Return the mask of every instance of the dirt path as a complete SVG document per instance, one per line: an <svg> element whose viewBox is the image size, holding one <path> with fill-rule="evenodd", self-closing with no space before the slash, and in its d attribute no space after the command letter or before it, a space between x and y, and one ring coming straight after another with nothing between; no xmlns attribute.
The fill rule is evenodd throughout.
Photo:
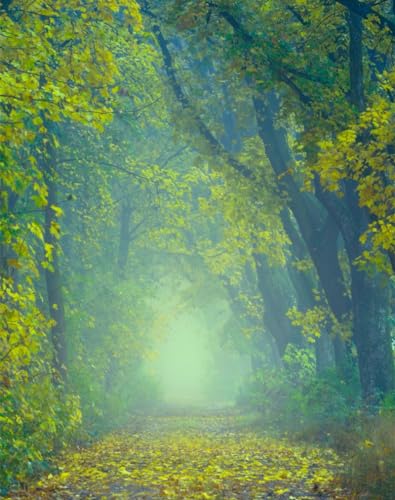
<svg viewBox="0 0 395 500"><path fill-rule="evenodd" d="M48 475L32 485L28 491L15 494L11 498L48 499L155 499L159 498L182 499L207 499L314 498L339 499L348 497L334 486L333 478L343 465L332 451L295 446L283 440L277 440L247 429L243 424L242 417L209 415L197 417L171 416L137 418L128 429L109 435L89 448L66 453L59 457L56 463L58 473Z"/></svg>

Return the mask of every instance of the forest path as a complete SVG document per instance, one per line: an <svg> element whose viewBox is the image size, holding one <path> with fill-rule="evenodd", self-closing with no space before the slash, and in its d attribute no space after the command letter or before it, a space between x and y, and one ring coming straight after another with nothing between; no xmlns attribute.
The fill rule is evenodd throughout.
<svg viewBox="0 0 395 500"><path fill-rule="evenodd" d="M25 492L16 494L11 498L48 499L157 499L161 498L182 499L196 499L325 498L348 498L335 488L333 479L343 466L333 451L303 446L296 446L286 441L266 436L249 428L241 416L209 414L205 416L170 416L138 417L123 431L111 433L90 447L66 452L56 459L57 472L42 478Z"/></svg>

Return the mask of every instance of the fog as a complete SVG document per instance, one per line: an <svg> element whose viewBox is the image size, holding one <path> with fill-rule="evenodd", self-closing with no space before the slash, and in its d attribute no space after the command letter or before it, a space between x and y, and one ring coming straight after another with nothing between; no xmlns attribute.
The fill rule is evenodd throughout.
<svg viewBox="0 0 395 500"><path fill-rule="evenodd" d="M235 403L241 385L247 378L251 370L249 354L244 355L236 349L232 342L231 333L227 330L229 323L234 320L228 301L221 295L222 289L217 290L218 295L202 301L202 297L190 295L190 291L193 286L190 281L170 275L162 282L152 306L155 312L153 324L156 329L156 340L153 347L153 356L147 364L149 371L158 380L161 402L166 405L181 407L215 407L228 406Z"/></svg>
<svg viewBox="0 0 395 500"><path fill-rule="evenodd" d="M207 398L207 388L209 364L209 352L207 344L207 335L202 324L196 316L185 314L173 320L169 326L168 334L162 345L158 346L159 350L156 366L156 372L161 382L164 400L169 403L184 404L193 404L204 403Z"/></svg>
<svg viewBox="0 0 395 500"><path fill-rule="evenodd" d="M0 496L39 478L59 476L57 485L16 498L136 498L236 498L288 497L393 498L395 458L395 402L395 0L273 0L269 1L91 0L0 0ZM355 461L348 472L344 497L324 482L334 472L330 459L325 474L312 456L310 470L304 469L304 454L297 452L281 470L255 438L230 436L238 419L257 418L259 429L340 452L339 465ZM193 458L181 475L178 465L185 457L172 461L172 434L166 436L161 475L156 467L164 446L150 432L172 417L200 419L207 438L202 447L184 446L202 459L199 471ZM113 447L114 456L101 457L98 471L58 467L57 453L103 441L102 451ZM234 462L216 463L216 445L211 444L211 428L216 426L230 438L219 455ZM135 423L146 425L146 441L136 459ZM293 477L296 463L302 464L298 485L280 483ZM119 462L125 451L123 431L129 429L129 461ZM153 475L139 474L144 464L153 464ZM99 482L93 489L83 481L91 476ZM78 485L65 492L63 478ZM203 454L211 446L210 464ZM194 433L186 438L196 445ZM115 477L104 477L111 468Z"/></svg>

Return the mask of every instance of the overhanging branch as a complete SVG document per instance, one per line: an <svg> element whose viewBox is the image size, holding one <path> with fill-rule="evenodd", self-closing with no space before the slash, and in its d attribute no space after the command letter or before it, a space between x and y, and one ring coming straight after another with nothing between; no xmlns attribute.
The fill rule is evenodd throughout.
<svg viewBox="0 0 395 500"><path fill-rule="evenodd" d="M395 36L395 22L383 15L379 12L373 8L373 6L367 3L363 3L358 0L336 0L336 2L342 5L352 12L356 14L365 19L371 15L376 16L380 22L380 26L388 28L393 36Z"/></svg>
<svg viewBox="0 0 395 500"><path fill-rule="evenodd" d="M172 56L168 48L168 44L163 35L159 26L155 25L152 29L157 40L162 53L164 64L164 68L172 89L177 100L183 109L189 111L199 131L209 145L215 155L221 157L241 175L245 178L250 179L254 179L255 175L251 169L229 154L209 129L200 116L196 112L190 100L180 84L177 78L174 67Z"/></svg>

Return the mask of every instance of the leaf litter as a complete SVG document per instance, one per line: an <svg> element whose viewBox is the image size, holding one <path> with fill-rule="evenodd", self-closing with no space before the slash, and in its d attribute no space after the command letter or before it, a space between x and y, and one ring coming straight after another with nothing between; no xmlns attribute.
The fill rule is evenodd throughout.
<svg viewBox="0 0 395 500"><path fill-rule="evenodd" d="M349 497L337 486L336 477L343 468L340 458L330 449L295 444L286 440L269 436L240 424L240 417L231 415L221 416L212 414L205 416L166 416L140 417L133 420L129 427L121 431L111 433L87 448L65 452L56 458L55 465L57 472L41 478L26 489L13 494L8 498L55 499L156 499L160 498L210 500L224 499L307 498L345 499Z"/></svg>

